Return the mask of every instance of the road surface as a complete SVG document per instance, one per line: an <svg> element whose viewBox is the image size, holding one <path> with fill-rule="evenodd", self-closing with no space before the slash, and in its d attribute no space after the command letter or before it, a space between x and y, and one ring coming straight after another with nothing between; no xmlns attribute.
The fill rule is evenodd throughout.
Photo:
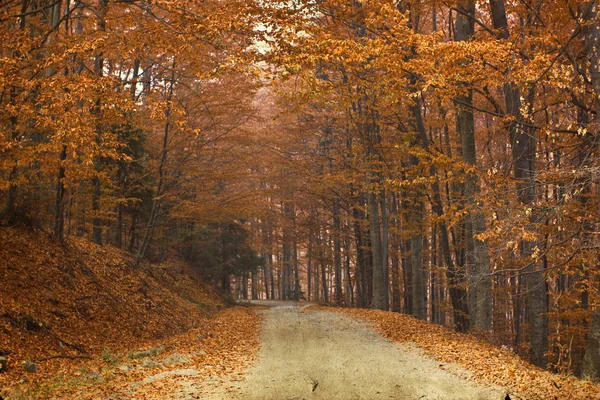
<svg viewBox="0 0 600 400"><path fill-rule="evenodd" d="M425 355L415 346L394 343L384 338L363 322L338 313L307 309L307 303L254 301L253 304L268 305L270 309L259 312L264 314L259 358L248 372L246 379L240 382L229 382L224 385L215 382L204 385L203 399L327 399L421 399L438 399L483 400L504 399L505 393L501 389L479 386L460 377L469 374L457 366L441 365ZM235 386L234 392L224 392L221 386Z"/></svg>

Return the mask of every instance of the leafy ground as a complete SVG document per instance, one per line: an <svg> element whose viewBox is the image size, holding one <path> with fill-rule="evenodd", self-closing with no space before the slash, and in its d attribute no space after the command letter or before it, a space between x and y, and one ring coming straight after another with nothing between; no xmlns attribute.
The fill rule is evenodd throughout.
<svg viewBox="0 0 600 400"><path fill-rule="evenodd" d="M223 386L228 382L225 392L234 391L234 387L229 383L242 379L246 369L255 358L258 348L259 320L254 309L235 307L219 312L202 327L169 338L141 343L137 350L120 353L105 353L94 359L83 362L64 364L48 379L21 385L13 391L9 399L81 399L132 400L181 399L200 398L209 381L213 385Z"/></svg>
<svg viewBox="0 0 600 400"><path fill-rule="evenodd" d="M468 378L482 384L498 385L509 389L511 398L516 399L538 399L542 400L559 399L600 399L600 386L571 376L553 374L536 367L507 350L503 350L482 341L473 336L457 333L447 328L427 323L407 315L377 310L357 309L345 309L316 306L312 308L338 312L373 323L375 328L389 339L401 343L414 343L426 353L442 363L457 363L470 372Z"/></svg>
<svg viewBox="0 0 600 400"><path fill-rule="evenodd" d="M238 333L252 341L256 318L251 311L243 309L223 310L224 302L201 282L193 268L183 262L173 261L159 265L142 264L138 267L127 253L110 246L98 246L82 239L70 238L63 247L44 233L14 228L0 229L0 352L8 361L8 369L0 374L0 395L22 393L22 398L61 398L61 392L90 381L101 390L109 387L108 394L119 386L120 377L127 368L132 375L141 374L135 366L147 362L146 358L129 361L127 355L140 348L162 346L164 351L155 355L157 368L143 368L144 372L162 369L161 359L188 346L195 346L203 350L187 362L191 366L214 362L215 373L221 370L218 364L230 369L236 364L229 359L243 353L251 355L250 346L238 345L224 333L231 330L233 337L238 339L234 325L241 322L247 325ZM22 365L27 359L35 362L41 370L35 373L26 373ZM212 337L203 338L199 347L197 337L211 333ZM85 398L81 394L62 398ZM130 361L126 369L117 368Z"/></svg>

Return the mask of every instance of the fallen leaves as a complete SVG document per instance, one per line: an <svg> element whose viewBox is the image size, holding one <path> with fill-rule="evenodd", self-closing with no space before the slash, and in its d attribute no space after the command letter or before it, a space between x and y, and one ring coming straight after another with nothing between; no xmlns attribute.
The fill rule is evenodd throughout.
<svg viewBox="0 0 600 400"><path fill-rule="evenodd" d="M207 382L218 382L229 392L235 390L234 386L226 386L228 382L234 382L243 379L245 370L257 356L259 341L258 337L260 321L254 309L243 307L234 307L219 312L209 320L207 326L190 330L182 334L166 338L137 344L148 349L143 357L134 359L131 355L141 353L129 350L115 356L117 360L109 362L98 357L93 360L66 365L60 372L35 385L25 384L14 388L12 394L16 399L20 396L30 399L95 399L99 398L122 399L177 399L185 396L201 398ZM198 338L208 333L208 328L213 336L202 340ZM166 349L160 352L151 351L158 348ZM173 358L182 361L172 363Z"/></svg>
<svg viewBox="0 0 600 400"><path fill-rule="evenodd" d="M193 269L183 262L174 260L158 265L143 264L136 267L131 257L125 252L110 246L98 246L83 239L69 238L65 246L61 246L44 233L14 228L0 228L0 356L6 357L8 370L0 374L0 396L18 386L26 393L25 398L52 398L40 390L29 392L31 388L53 386L55 377L63 377L60 391L69 385L86 385L88 372L99 372L105 375L107 382L120 371L109 371L130 352L143 349L145 343L172 337L195 328L196 335L216 333L221 317L210 318L224 303L199 278ZM40 367L39 373L26 374L21 365L26 360L36 361ZM228 347L229 339L214 337L202 341L202 349L212 341L224 341L220 344ZM87 370L78 377L73 374L82 368ZM244 322L243 316L232 314L240 322ZM93 361L82 360L82 356L93 357ZM21 384L24 378L29 382Z"/></svg>
<svg viewBox="0 0 600 400"><path fill-rule="evenodd" d="M389 339L402 343L413 342L426 353L442 363L455 363L470 372L468 378L483 384L492 384L507 388L513 398L549 400L554 399L576 400L600 399L600 385L563 374L553 374L532 365L511 352L493 346L471 335L457 333L446 327L431 324L407 315L377 310L323 307L315 306L311 307L347 314L373 324L376 329Z"/></svg>

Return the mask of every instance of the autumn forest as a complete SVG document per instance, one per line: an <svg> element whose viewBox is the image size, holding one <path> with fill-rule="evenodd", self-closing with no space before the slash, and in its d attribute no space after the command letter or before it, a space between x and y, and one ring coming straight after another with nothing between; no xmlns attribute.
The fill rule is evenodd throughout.
<svg viewBox="0 0 600 400"><path fill-rule="evenodd" d="M386 1L322 0L277 2L242 0L0 0L0 224L48 233L59 244L77 237L129 253L136 265L180 258L191 265L214 289L233 299L300 300L338 307L389 310L475 336L550 371L600 379L600 23L597 0Z"/></svg>

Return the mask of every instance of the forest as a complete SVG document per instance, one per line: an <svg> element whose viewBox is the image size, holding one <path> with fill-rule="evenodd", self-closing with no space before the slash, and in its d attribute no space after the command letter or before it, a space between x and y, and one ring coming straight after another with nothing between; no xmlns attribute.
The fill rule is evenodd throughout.
<svg viewBox="0 0 600 400"><path fill-rule="evenodd" d="M128 252L138 264L180 257L194 267L207 283L235 299L302 300L339 307L390 310L476 336L553 372L600 379L600 27L597 0L289 0L0 0L0 225L44 231L61 244L78 237Z"/></svg>

